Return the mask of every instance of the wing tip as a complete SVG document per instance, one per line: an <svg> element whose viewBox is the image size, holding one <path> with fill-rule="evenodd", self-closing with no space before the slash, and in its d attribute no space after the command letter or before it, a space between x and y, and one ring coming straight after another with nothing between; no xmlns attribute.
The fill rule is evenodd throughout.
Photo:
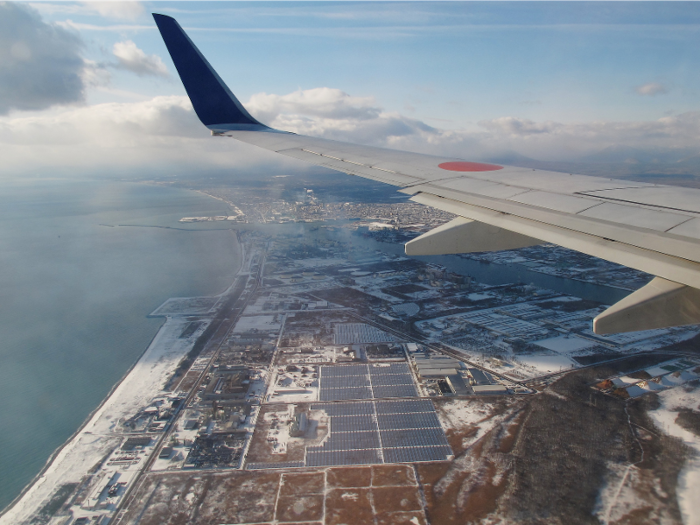
<svg viewBox="0 0 700 525"><path fill-rule="evenodd" d="M229 129L268 130L269 128L252 117L226 85L175 19L167 15L152 13L154 19L196 113L203 124L213 130L217 131Z"/></svg>

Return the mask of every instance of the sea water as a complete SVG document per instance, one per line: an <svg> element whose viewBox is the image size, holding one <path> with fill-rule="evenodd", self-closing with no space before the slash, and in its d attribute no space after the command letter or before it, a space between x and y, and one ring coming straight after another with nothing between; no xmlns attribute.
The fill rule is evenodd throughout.
<svg viewBox="0 0 700 525"><path fill-rule="evenodd" d="M70 437L144 351L163 321L145 317L168 297L219 294L230 284L239 266L239 250L235 232L225 229L214 231L184 231L151 226L178 226L180 217L221 215L229 213L225 204L195 192L164 186L112 181L0 180L0 508L4 508L41 469L51 454Z"/></svg>

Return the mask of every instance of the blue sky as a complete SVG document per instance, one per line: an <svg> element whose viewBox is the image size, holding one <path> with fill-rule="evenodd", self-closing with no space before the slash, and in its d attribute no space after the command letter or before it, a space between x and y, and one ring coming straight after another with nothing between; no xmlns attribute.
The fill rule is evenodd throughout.
<svg viewBox="0 0 700 525"><path fill-rule="evenodd" d="M542 159L570 159L614 145L694 149L700 126L700 3L638 2L449 2L445 3L221 2L23 3L20 8L30 10L38 22L64 32L79 41L73 54L83 62L81 91L71 101L68 95L27 111L21 100L0 119L0 147L10 145L20 132L27 146L27 129L49 116L76 129L81 120L105 127L118 115L158 112L148 123L130 122L143 135L144 152L133 152L136 158L150 159L166 146L158 141L158 129L165 125L180 150L188 139L192 148L201 147L199 132L188 130L187 103L172 101L185 95L149 13L158 12L176 17L241 101L256 115L274 125L299 132L338 139L443 154L481 158L510 151ZM207 145L205 153L221 166L220 146ZM12 35L3 44L12 47L22 35ZM92 131L78 130L85 144ZM3 63L0 57L0 96ZM113 137L122 146L126 137Z"/></svg>

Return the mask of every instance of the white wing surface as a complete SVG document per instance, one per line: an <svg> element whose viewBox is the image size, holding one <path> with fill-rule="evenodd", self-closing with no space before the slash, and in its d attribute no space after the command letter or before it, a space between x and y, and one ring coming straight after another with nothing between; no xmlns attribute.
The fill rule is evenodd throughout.
<svg viewBox="0 0 700 525"><path fill-rule="evenodd" d="M214 135L228 137L319 166L397 186L414 201L456 214L459 218L408 243L405 251L410 255L460 253L508 249L549 242L656 275L653 281L604 312L594 320L594 332L609 333L700 323L700 190L481 163L344 143L273 130L251 117L200 53L174 19L161 15L153 15L198 116Z"/></svg>

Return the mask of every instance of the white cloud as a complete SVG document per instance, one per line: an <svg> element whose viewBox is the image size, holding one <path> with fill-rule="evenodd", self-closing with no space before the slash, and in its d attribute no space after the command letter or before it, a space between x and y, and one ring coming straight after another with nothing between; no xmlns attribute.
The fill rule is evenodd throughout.
<svg viewBox="0 0 700 525"><path fill-rule="evenodd" d="M254 95L244 106L260 121L273 127L298 133L363 143L380 143L385 144L397 137L437 131L426 124L395 113L387 113L377 106L374 97L353 97L338 89L324 87L305 90L301 90L285 95L276 95L263 93Z"/></svg>
<svg viewBox="0 0 700 525"><path fill-rule="evenodd" d="M513 152L543 160L572 160L580 156L600 151L615 143L637 148L666 148L673 149L696 148L700 138L700 113L692 112L648 122L617 122L563 123L550 121L540 122L508 116L479 122L477 131L448 131L430 126L423 122L400 114L384 112L372 97L353 97L339 90L326 87L283 95L260 94L252 96L246 107L264 123L280 129L332 139L433 154L478 159L483 159Z"/></svg>
<svg viewBox="0 0 700 525"><path fill-rule="evenodd" d="M253 166L259 163L283 164L284 160L273 154L224 138L213 138L197 119L186 97L171 96L154 98L142 102L101 104L92 106L68 107L19 116L0 118L0 174L15 174L42 168L60 169L65 168L93 172L104 169L114 170L125 169L146 175L149 171L161 172L166 168L174 173L193 172L214 167Z"/></svg>
<svg viewBox="0 0 700 525"><path fill-rule="evenodd" d="M352 97L338 90L318 89L278 96L265 94L255 95L247 105L259 118L263 113L272 119L264 122L278 128L325 138L470 160L484 160L512 152L543 160L572 160L582 155L599 152L612 145L623 146L645 150L665 148L674 150L700 148L700 112L690 112L646 122L603 122L577 123L539 122L513 117L504 117L480 122L476 131L448 131L429 126L419 120L383 111L371 97ZM256 166L260 164L282 166L301 166L295 161L225 138L213 138L197 119L187 97L159 97L143 101L63 108L18 116L0 117L0 170L6 174L41 168L68 167L96 171L103 169L125 169L143 174L151 170L161 172L166 168L174 173Z"/></svg>
<svg viewBox="0 0 700 525"><path fill-rule="evenodd" d="M118 61L118 67L128 70L140 76L146 76L150 75L159 76L167 76L168 72L166 66L158 55L147 55L144 51L137 47L133 41L128 40L115 43L113 47L113 53Z"/></svg>
<svg viewBox="0 0 700 525"><path fill-rule="evenodd" d="M323 118L334 119L368 120L378 117L380 109L374 106L375 100L371 97L353 97L337 89L323 87L306 90L299 90L286 95L280 95L261 93L252 96L246 107L253 114L263 122L272 122L281 115L304 115Z"/></svg>
<svg viewBox="0 0 700 525"><path fill-rule="evenodd" d="M83 68L84 64L81 54L83 44L79 37L58 26L44 22L37 11L29 6L7 2L0 2L0 115L5 114L14 109L23 110L38 110L61 104L69 104L84 101Z"/></svg>
<svg viewBox="0 0 700 525"><path fill-rule="evenodd" d="M495 133L510 136L523 136L537 134L553 134L562 125L551 122L537 123L527 119L521 119L513 117L502 117L496 119L479 122L479 125Z"/></svg>
<svg viewBox="0 0 700 525"><path fill-rule="evenodd" d="M668 89L662 84L658 83L648 83L636 87L635 90L638 94L645 96L654 96L668 93Z"/></svg>
<svg viewBox="0 0 700 525"><path fill-rule="evenodd" d="M132 0L121 1L119 0L109 0L105 1L87 1L81 2L84 6L104 17L109 18L129 20L135 20L145 11L144 7L140 1Z"/></svg>

